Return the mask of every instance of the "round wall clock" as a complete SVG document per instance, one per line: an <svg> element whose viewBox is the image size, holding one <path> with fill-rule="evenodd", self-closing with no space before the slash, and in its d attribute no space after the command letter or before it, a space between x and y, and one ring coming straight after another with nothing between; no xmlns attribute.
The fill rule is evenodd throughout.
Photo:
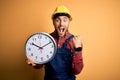
<svg viewBox="0 0 120 80"><path fill-rule="evenodd" d="M39 32L39 33L32 34L27 40L25 44L25 50L26 56L31 58L36 64L43 64L48 62L53 59L56 53L57 47L56 48L56 43L52 36L48 34L43 32Z"/></svg>

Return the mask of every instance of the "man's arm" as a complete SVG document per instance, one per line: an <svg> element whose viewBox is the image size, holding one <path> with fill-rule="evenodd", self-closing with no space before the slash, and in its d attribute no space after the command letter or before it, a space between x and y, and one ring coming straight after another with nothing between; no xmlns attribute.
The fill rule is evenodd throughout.
<svg viewBox="0 0 120 80"><path fill-rule="evenodd" d="M73 56L73 65L74 71L76 75L80 73L82 71L84 64L83 64L82 51L78 52L75 52Z"/></svg>
<svg viewBox="0 0 120 80"><path fill-rule="evenodd" d="M79 74L83 68L83 63L82 50L83 46L81 36L75 36L73 39L73 48L72 46L73 50L72 48L73 52L73 69L74 67L75 74Z"/></svg>

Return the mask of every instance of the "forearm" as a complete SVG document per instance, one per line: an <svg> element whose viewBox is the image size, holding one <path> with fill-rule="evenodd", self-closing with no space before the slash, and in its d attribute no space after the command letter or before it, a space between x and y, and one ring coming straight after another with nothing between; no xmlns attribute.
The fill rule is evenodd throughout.
<svg viewBox="0 0 120 80"><path fill-rule="evenodd" d="M73 66L75 74L79 74L83 68L83 64L82 51L78 52L76 54L76 51L73 57Z"/></svg>
<svg viewBox="0 0 120 80"><path fill-rule="evenodd" d="M39 69L43 67L43 65L41 64L35 64L37 65L33 66L35 69Z"/></svg>

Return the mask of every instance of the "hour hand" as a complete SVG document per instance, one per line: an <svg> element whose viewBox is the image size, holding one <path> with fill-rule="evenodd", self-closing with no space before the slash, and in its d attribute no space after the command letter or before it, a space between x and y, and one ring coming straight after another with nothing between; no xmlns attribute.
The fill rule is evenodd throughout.
<svg viewBox="0 0 120 80"><path fill-rule="evenodd" d="M39 49L43 49L43 48L33 43L31 44L33 45L39 48Z"/></svg>

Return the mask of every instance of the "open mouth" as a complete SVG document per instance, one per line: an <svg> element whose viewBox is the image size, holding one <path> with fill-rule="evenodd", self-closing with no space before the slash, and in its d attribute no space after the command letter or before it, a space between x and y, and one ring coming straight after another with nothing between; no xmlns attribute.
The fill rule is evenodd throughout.
<svg viewBox="0 0 120 80"><path fill-rule="evenodd" d="M64 32L65 28L64 30L64 27L60 27L59 29L60 33Z"/></svg>
<svg viewBox="0 0 120 80"><path fill-rule="evenodd" d="M60 27L59 26L58 31L59 36L63 36L65 32L65 28L64 27Z"/></svg>

